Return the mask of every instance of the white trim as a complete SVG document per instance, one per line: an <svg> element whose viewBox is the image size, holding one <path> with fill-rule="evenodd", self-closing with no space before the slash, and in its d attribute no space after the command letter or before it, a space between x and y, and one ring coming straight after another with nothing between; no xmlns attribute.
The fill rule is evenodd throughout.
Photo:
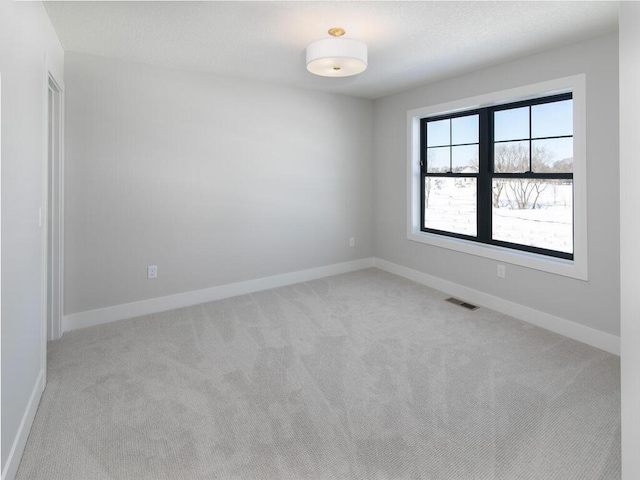
<svg viewBox="0 0 640 480"><path fill-rule="evenodd" d="M640 377L640 306L638 299L640 276L640 252L637 247L640 236L640 191L635 183L640 171L637 144L640 120L640 47L640 2L621 2L619 13L619 62L620 168L620 253L621 347L621 461L622 480L640 480Z"/></svg>
<svg viewBox="0 0 640 480"><path fill-rule="evenodd" d="M63 317L63 332L110 322L199 304L236 296L275 288L330 276L373 267L373 259L369 257L357 260L251 280L157 298L93 310L70 314Z"/></svg>
<svg viewBox="0 0 640 480"><path fill-rule="evenodd" d="M545 329L603 350L616 355L620 355L620 338L616 336L573 322L569 320L522 305L427 274L378 258L374 258L374 267L401 276L469 302L491 309Z"/></svg>
<svg viewBox="0 0 640 480"><path fill-rule="evenodd" d="M54 340L59 339L62 335L62 324L64 293L64 143L65 136L64 121L65 89L64 83L58 80L52 72L51 68L48 66L50 79L58 89L58 99L59 103L58 120L59 136L58 140L57 165L57 182L55 190L56 200L54 204L57 208L57 224L54 230L54 234L57 238L57 256L54 273L57 281L57 285L53 292L57 292L57 298L54 305L55 309L52 313L53 317L53 322L52 329L49 340Z"/></svg>
<svg viewBox="0 0 640 480"><path fill-rule="evenodd" d="M49 62L47 52L44 56L43 89L43 140L41 184L42 194L39 213L39 223L41 239L41 285L40 289L41 301L41 308L40 343L41 357L40 362L42 371L44 376L43 382L46 386L47 358L47 343L48 313L47 309L48 271L48 233L47 225L48 219L47 215L48 209L48 127L49 97L48 93L49 87Z"/></svg>
<svg viewBox="0 0 640 480"><path fill-rule="evenodd" d="M40 371L30 397L25 411L22 418L7 459L4 470L2 472L2 480L13 480L17 472L22 456L34 419L44 387L44 371Z"/></svg>
<svg viewBox="0 0 640 480"><path fill-rule="evenodd" d="M569 277L581 280L588 280L587 184L586 131L586 78L584 74L576 75L432 106L407 111L407 236L409 240L436 246ZM570 91L573 93L574 149L574 261L562 260L540 255L422 232L420 228L420 119L435 115L446 114L561 93Z"/></svg>
<svg viewBox="0 0 640 480"><path fill-rule="evenodd" d="M48 55L44 53L44 128L43 181L42 233L42 259L43 263L42 308L43 315L42 336L42 367L45 373L45 385L46 383L46 344L48 340L54 340L60 338L62 334L62 327L64 288L63 274L64 256L64 105L65 86L54 63L50 62ZM57 169L57 182L55 174L51 181L53 188L54 201L52 206L55 210L54 217L58 220L53 227L54 243L57 247L51 262L54 278L52 287L55 297L52 301L52 309L51 313L52 323L50 332L48 326L48 305L47 301L49 253L48 237L49 207L49 142L48 135L49 113L49 97L50 84L56 90L58 103L57 118L59 133L56 144L57 148L56 156L52 170Z"/></svg>

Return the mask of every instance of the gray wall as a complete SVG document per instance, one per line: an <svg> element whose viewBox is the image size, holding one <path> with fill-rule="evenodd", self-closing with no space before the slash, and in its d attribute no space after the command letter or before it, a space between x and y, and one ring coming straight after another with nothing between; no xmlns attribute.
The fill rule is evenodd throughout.
<svg viewBox="0 0 640 480"><path fill-rule="evenodd" d="M640 190L637 185L640 172L638 145L640 118L640 20L640 2L623 2L620 6L620 153L621 243L621 319L622 452L622 471L624 480L640 479L640 458L637 453L640 442L640 402L640 305L638 298L640 279L640 250L637 245L640 238Z"/></svg>
<svg viewBox="0 0 640 480"><path fill-rule="evenodd" d="M169 70L68 52L65 59L66 93L66 135L65 314L73 313L372 256L372 177L371 164L373 101ZM146 280L146 267L158 264L158 280ZM356 237L356 248L348 247L351 236Z"/></svg>
<svg viewBox="0 0 640 480"><path fill-rule="evenodd" d="M614 34L535 55L380 99L374 105L374 250L377 257L615 335L619 335L619 274L620 270L619 223L618 62L617 38ZM496 278L496 261L406 240L406 170L407 148L406 114L408 110L582 73L586 73L587 103L587 140L589 281L585 282L513 265L507 265L507 280Z"/></svg>
<svg viewBox="0 0 640 480"><path fill-rule="evenodd" d="M2 267L1 289L2 305L2 411L1 458L3 471L17 434L19 426L43 365L41 336L42 262L42 232L38 224L38 210L44 203L43 193L44 93L45 72L44 59L46 51L53 69L57 69L57 78L61 80L64 53L41 3L0 0L0 23L1 133L2 165L1 169Z"/></svg>

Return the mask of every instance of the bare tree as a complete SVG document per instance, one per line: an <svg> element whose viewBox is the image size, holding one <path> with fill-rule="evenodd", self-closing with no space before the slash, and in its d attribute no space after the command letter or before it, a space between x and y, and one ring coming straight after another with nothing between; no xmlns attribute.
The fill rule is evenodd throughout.
<svg viewBox="0 0 640 480"><path fill-rule="evenodd" d="M539 209L538 200L542 192L547 189L549 185L548 181L544 181L536 180L532 182L535 193L531 208L535 209L537 205Z"/></svg>
<svg viewBox="0 0 640 480"><path fill-rule="evenodd" d="M529 169L528 152L522 143L516 144L499 144L495 146L494 155L494 173L508 173L525 172ZM518 183L512 180L500 179L496 179L493 183L492 187L493 199L493 206L499 209L501 196L504 192L511 207L520 208L523 198L526 194ZM505 190L505 186L508 186L511 194Z"/></svg>
<svg viewBox="0 0 640 480"><path fill-rule="evenodd" d="M529 166L528 151L522 143L512 144L506 144L496 144L494 152L494 173L508 173L525 172L529 170Z"/></svg>
<svg viewBox="0 0 640 480"><path fill-rule="evenodd" d="M492 186L493 200L493 207L498 208L500 207L500 198L505 186L506 182L504 179L495 179Z"/></svg>
<svg viewBox="0 0 640 480"><path fill-rule="evenodd" d="M497 209L500 205L500 196L504 193L511 208L518 209L531 209L540 208L538 203L541 193L548 187L549 182L543 180L530 178L515 178L511 179L497 179L493 185L493 204ZM528 173L530 169L528 151L522 143L516 144L497 144L494 153L494 173ZM538 173L555 171L556 165L550 166L551 153L543 146L537 146L533 148L531 163L531 171Z"/></svg>

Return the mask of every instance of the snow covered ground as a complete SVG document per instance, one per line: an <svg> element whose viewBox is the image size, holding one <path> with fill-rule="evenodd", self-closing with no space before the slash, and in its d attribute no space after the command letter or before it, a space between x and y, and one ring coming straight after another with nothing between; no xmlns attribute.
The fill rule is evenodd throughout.
<svg viewBox="0 0 640 480"><path fill-rule="evenodd" d="M572 185L563 185L548 183L541 192L536 203L536 208L518 209L513 199L514 195L509 185L506 185L500 197L499 207L493 207L493 239L570 253L573 253L573 192ZM425 222L425 227L473 236L477 235L476 226L476 179L434 178L432 177ZM529 206L533 201L535 194L531 196Z"/></svg>

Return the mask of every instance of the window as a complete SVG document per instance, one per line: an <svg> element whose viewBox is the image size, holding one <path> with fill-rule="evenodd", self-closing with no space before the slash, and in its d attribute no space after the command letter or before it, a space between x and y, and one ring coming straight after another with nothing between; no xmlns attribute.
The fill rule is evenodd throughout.
<svg viewBox="0 0 640 480"><path fill-rule="evenodd" d="M422 231L429 232L566 259L573 259L573 114L572 93L553 96L489 107L471 111L421 119Z"/></svg>
<svg viewBox="0 0 640 480"><path fill-rule="evenodd" d="M585 75L578 75L407 111L408 130L407 239L414 241L583 280L588 280L587 204L586 117Z"/></svg>

